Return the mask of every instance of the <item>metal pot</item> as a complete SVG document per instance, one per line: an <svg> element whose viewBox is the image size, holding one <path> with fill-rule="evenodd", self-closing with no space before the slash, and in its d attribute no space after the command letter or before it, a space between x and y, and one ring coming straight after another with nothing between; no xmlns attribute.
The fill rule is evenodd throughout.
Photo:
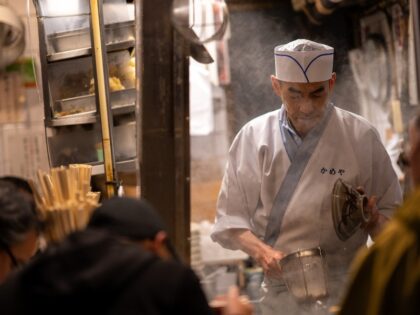
<svg viewBox="0 0 420 315"><path fill-rule="evenodd" d="M174 27L186 38L190 41L197 44L202 44L210 42L214 40L218 40L222 39L227 29L228 23L228 11L226 3L222 0L215 1L191 0L174 0L172 6L171 17Z"/></svg>
<svg viewBox="0 0 420 315"><path fill-rule="evenodd" d="M301 250L289 254L279 261L280 266L282 270L283 279L289 291L298 303L309 305L316 303L328 298L327 277L326 267L324 259L325 255L323 250L318 247L309 249Z"/></svg>

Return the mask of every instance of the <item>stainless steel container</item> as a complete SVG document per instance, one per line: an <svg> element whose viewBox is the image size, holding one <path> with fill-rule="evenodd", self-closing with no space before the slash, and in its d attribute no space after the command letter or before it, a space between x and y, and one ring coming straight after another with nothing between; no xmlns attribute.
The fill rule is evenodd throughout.
<svg viewBox="0 0 420 315"><path fill-rule="evenodd" d="M50 34L47 41L50 55L81 49L91 48L90 32L89 28L84 28L63 32ZM107 45L121 43L135 40L135 32L134 21L126 21L128 22L117 23L105 26L105 40Z"/></svg>
<svg viewBox="0 0 420 315"><path fill-rule="evenodd" d="M324 299L328 298L327 276L326 267L324 259L325 254L320 247L296 251L288 255L279 261L282 270L283 278L289 291L299 304L305 304L309 305L322 302Z"/></svg>

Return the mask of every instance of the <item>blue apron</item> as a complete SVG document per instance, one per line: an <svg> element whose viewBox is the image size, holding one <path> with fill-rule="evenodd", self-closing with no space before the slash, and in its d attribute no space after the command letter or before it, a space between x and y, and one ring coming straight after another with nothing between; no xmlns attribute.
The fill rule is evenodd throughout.
<svg viewBox="0 0 420 315"><path fill-rule="evenodd" d="M316 148L321 138L331 116L333 107L334 106L328 105L324 116L318 125L313 128L305 137L302 143L298 148L292 159L289 151L288 153L291 164L288 169L284 179L275 197L269 217L264 239L265 243L273 247L280 233L280 228L285 212L294 193L307 164ZM291 135L280 127L282 133L282 137L291 140ZM286 150L287 151L287 147L285 144Z"/></svg>

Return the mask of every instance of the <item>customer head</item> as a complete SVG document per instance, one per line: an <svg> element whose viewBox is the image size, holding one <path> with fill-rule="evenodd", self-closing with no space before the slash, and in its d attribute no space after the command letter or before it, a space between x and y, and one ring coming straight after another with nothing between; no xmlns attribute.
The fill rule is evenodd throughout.
<svg viewBox="0 0 420 315"><path fill-rule="evenodd" d="M418 113L415 118L414 117L410 123L409 130L409 134L410 150L408 158L410 167L414 186L418 188L420 187L420 113Z"/></svg>
<svg viewBox="0 0 420 315"><path fill-rule="evenodd" d="M8 175L10 176L4 176L0 177L0 180L3 180L12 183L18 190L22 192L27 193L32 196L33 195L33 191L28 181L23 178L16 176L12 176Z"/></svg>
<svg viewBox="0 0 420 315"><path fill-rule="evenodd" d="M37 249L37 244L39 228L39 222L31 202L17 187L8 181L0 180L0 282L2 282L11 271L29 260L35 253Z"/></svg>
<svg viewBox="0 0 420 315"><path fill-rule="evenodd" d="M103 229L115 235L137 243L147 250L152 252L164 259L178 258L168 239L165 226L162 220L150 204L144 200L140 200L132 198L122 197L115 197L104 201L102 205L95 210L89 223L87 228L94 228Z"/></svg>
<svg viewBox="0 0 420 315"><path fill-rule="evenodd" d="M274 53L275 59L276 75L271 77L272 85L274 92L281 98L288 117L296 130L301 136L305 136L321 119L328 103L335 83L336 75L333 71L333 63L334 49L329 46L304 39L299 39L289 43L275 47Z"/></svg>
<svg viewBox="0 0 420 315"><path fill-rule="evenodd" d="M14 185L17 190L22 193L25 198L30 202L35 212L35 202L34 198L33 191L29 183L26 179L16 176L2 176L0 179L1 180L8 182Z"/></svg>

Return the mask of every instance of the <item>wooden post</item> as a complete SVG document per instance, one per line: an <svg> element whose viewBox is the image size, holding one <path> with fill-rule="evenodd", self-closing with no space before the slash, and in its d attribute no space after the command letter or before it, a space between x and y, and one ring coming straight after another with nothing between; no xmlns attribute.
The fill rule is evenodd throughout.
<svg viewBox="0 0 420 315"><path fill-rule="evenodd" d="M188 240L190 233L190 177L189 124L189 71L186 44L182 38L177 34L172 26L170 17L172 0L136 0L137 42L136 57L138 61L137 66L137 74L139 79L140 129L139 141L140 145L140 177L141 195L155 206L165 221L171 239L180 255L185 261L189 261L190 244Z"/></svg>

